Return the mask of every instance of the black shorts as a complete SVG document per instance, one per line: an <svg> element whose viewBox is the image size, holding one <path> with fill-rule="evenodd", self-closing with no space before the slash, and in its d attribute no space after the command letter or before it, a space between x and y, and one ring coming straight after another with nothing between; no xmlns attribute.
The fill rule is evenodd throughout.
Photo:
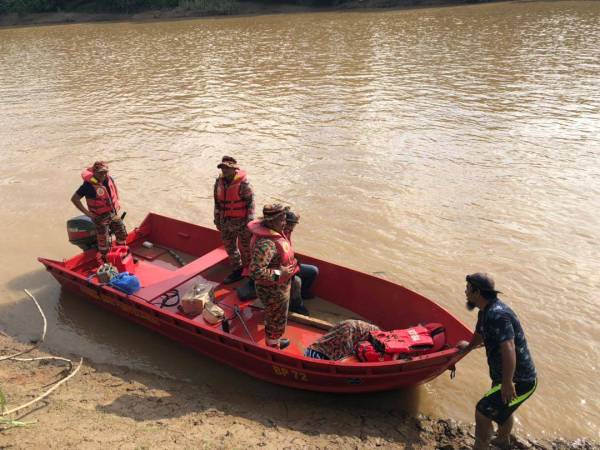
<svg viewBox="0 0 600 450"><path fill-rule="evenodd" d="M503 403L501 395L501 384L493 384L492 388L481 398L476 407L477 411L499 424L503 424L521 404L533 394L537 387L537 380L532 381L514 383L517 397L508 404Z"/></svg>

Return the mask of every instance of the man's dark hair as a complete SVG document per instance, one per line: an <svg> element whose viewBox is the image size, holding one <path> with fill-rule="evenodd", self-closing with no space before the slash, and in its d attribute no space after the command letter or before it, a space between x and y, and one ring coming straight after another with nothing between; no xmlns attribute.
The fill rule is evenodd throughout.
<svg viewBox="0 0 600 450"><path fill-rule="evenodd" d="M485 273L479 272L466 276L466 280L471 286L474 290L479 291L482 297L489 301L497 299L497 295L501 291L496 290L494 281L492 277Z"/></svg>
<svg viewBox="0 0 600 450"><path fill-rule="evenodd" d="M286 215L286 222L289 224L298 224L299 222L300 216L292 211L289 207L285 207Z"/></svg>
<svg viewBox="0 0 600 450"><path fill-rule="evenodd" d="M479 290L480 294L488 301L492 301L497 299L497 292L493 291L486 291L475 288L475 289Z"/></svg>

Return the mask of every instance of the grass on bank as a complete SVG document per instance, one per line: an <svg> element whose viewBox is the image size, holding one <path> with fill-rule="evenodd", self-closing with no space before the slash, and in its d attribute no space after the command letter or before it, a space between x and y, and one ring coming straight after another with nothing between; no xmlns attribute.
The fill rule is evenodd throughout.
<svg viewBox="0 0 600 450"><path fill-rule="evenodd" d="M20 427L28 425L28 423L4 418L0 417L0 431L10 428L15 427ZM4 412L6 403L6 399L2 391L0 389L0 414Z"/></svg>

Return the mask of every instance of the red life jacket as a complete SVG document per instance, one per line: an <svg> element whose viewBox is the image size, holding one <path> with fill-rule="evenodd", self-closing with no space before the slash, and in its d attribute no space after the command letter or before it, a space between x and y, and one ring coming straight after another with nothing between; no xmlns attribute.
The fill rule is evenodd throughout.
<svg viewBox="0 0 600 450"><path fill-rule="evenodd" d="M284 235L290 243L292 242L291 238L292 232L285 232L283 233Z"/></svg>
<svg viewBox="0 0 600 450"><path fill-rule="evenodd" d="M221 175L217 181L216 194L216 199L219 208L223 213L224 217L233 218L241 218L246 217L248 213L247 206L247 202L240 197L240 187L242 182L246 180L246 174L243 170L238 170L230 184L226 187L225 182L225 178Z"/></svg>
<svg viewBox="0 0 600 450"><path fill-rule="evenodd" d="M113 212L116 214L120 210L119 196L117 188L112 177L108 176L107 177L110 193L106 188L103 183L101 184L94 176L92 168L88 168L81 172L82 179L91 184L94 189L96 194L96 198L90 198L86 197L86 201L89 211L98 216Z"/></svg>
<svg viewBox="0 0 600 450"><path fill-rule="evenodd" d="M294 269L291 275L282 274L277 281L255 280L255 284L265 285L286 284L299 270L294 254L292 246L288 239L283 235L274 230L263 226L259 218L248 223L248 229L252 232L252 237L250 245L251 253L253 253L257 240L263 238L271 239L275 244L281 261L281 266L287 266L294 265ZM269 268L278 269L280 265L275 265L269 264Z"/></svg>
<svg viewBox="0 0 600 450"><path fill-rule="evenodd" d="M243 267L242 275L245 277L248 277L250 272L249 271L249 266L247 265ZM283 233L284 237L291 243L291 233L287 232L289 233ZM251 242L250 249L253 250L254 242L255 244L255 240L254 238ZM248 228L252 231L252 229L250 229L250 224L248 224ZM298 265L298 271L300 270Z"/></svg>
<svg viewBox="0 0 600 450"><path fill-rule="evenodd" d="M359 360L366 362L377 362L388 361L431 353L441 350L444 346L446 342L445 334L443 326L438 323L431 323L424 326L417 326L401 330L383 331L370 331L369 340L359 342L355 348L355 352Z"/></svg>

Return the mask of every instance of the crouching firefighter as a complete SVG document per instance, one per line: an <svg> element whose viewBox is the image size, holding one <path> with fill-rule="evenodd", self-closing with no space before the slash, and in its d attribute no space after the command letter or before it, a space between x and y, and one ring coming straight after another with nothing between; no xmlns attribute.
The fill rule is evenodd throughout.
<svg viewBox="0 0 600 450"><path fill-rule="evenodd" d="M117 245L126 245L127 233L123 220L118 215L120 207L118 190L115 181L108 173L108 165L102 161L96 161L93 165L82 172L83 183L71 198L72 203L84 214L95 222L98 252L97 258L99 263L106 262L106 255L109 251L110 241L110 233L115 233ZM81 200L85 196L87 209L83 206Z"/></svg>
<svg viewBox="0 0 600 450"><path fill-rule="evenodd" d="M255 282L257 296L264 306L264 313L266 344L271 347L282 349L286 348L290 343L289 339L282 337L286 327L291 285L291 280L299 270L294 255L292 246L288 239L284 236L283 231L286 221L286 213L284 208L281 204L264 205L263 212L263 218L250 222L247 226L252 233L251 248L252 257L249 268L250 276Z"/></svg>

